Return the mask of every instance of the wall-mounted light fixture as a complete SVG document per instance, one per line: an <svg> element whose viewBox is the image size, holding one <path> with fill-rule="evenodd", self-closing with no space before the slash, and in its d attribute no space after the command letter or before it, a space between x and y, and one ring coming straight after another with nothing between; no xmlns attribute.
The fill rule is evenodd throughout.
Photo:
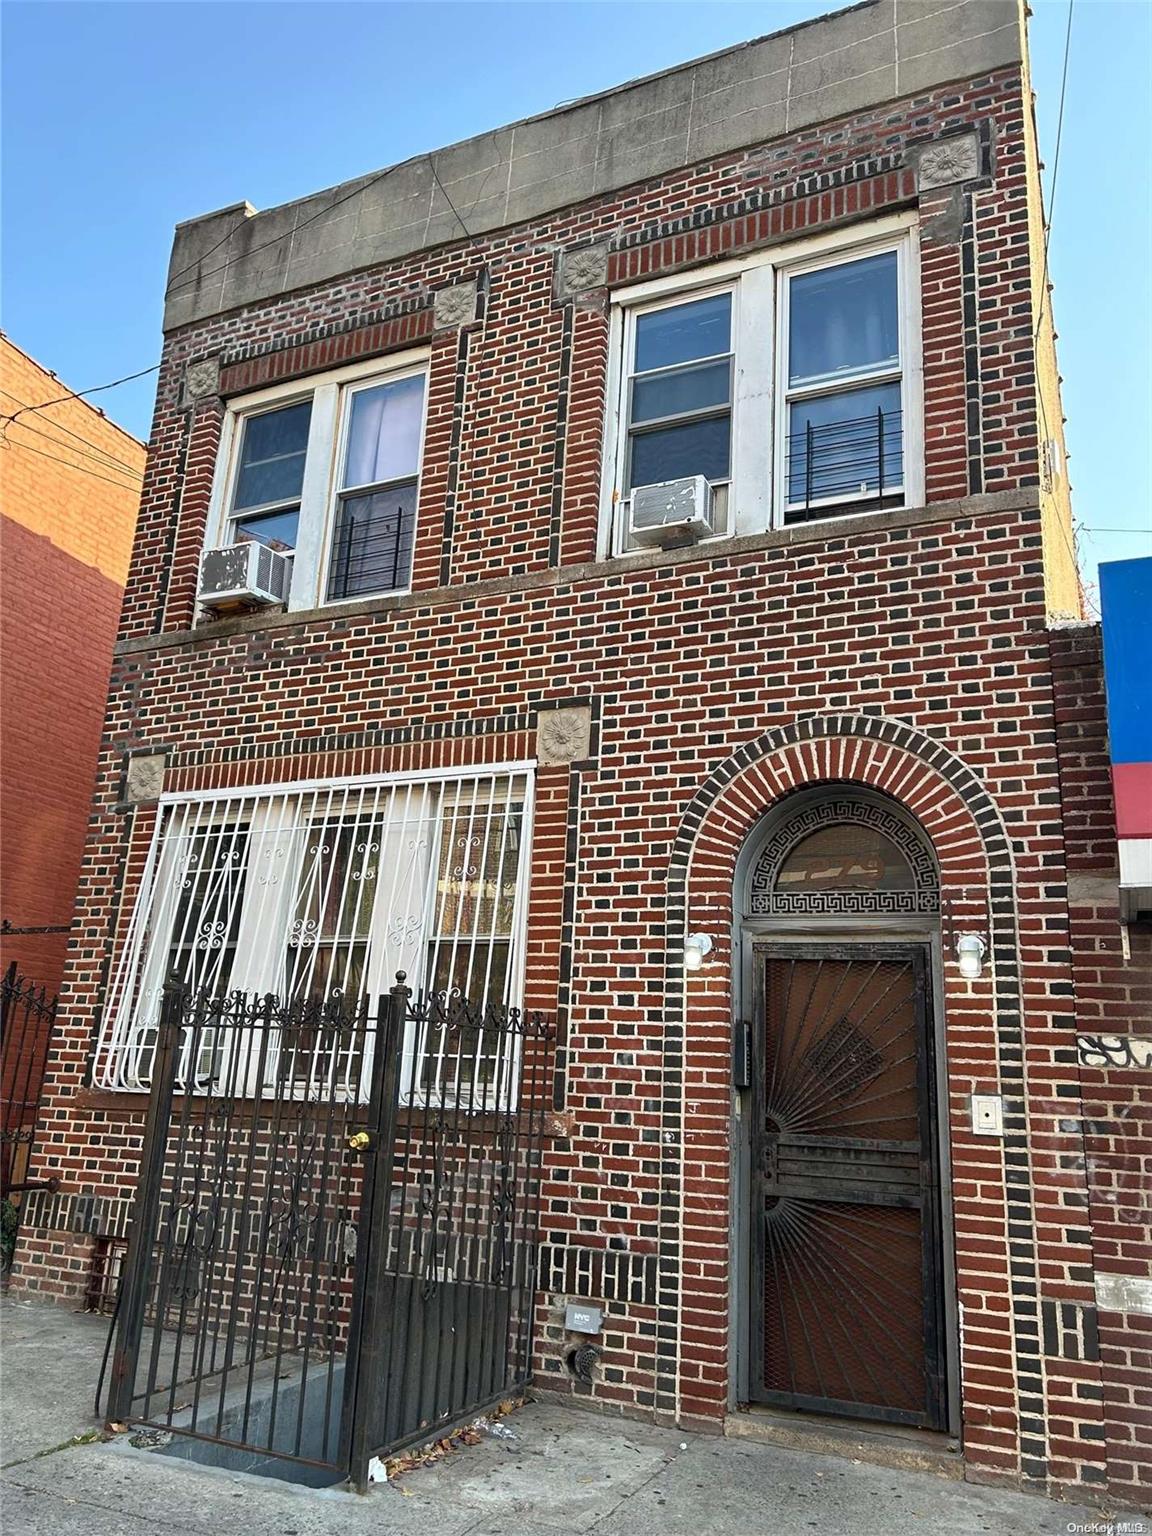
<svg viewBox="0 0 1152 1536"><path fill-rule="evenodd" d="M987 947L983 938L973 933L962 933L957 936L955 946L957 962L961 976L968 980L976 980L981 976Z"/></svg>
<svg viewBox="0 0 1152 1536"><path fill-rule="evenodd" d="M686 935L684 946L684 961L685 969L691 971L699 970L705 957L713 950L713 940L709 935L700 933Z"/></svg>

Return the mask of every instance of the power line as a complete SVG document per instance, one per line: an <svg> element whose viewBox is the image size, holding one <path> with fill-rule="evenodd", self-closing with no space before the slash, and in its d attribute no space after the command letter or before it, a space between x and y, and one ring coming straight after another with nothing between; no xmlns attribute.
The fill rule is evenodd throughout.
<svg viewBox="0 0 1152 1536"><path fill-rule="evenodd" d="M65 452L93 460L101 468L115 472L121 471L138 479L142 479L143 471L134 466L99 451L91 452L82 447L74 445L54 436L29 422L25 421L18 424L21 430L34 433ZM6 446L29 446L18 441L6 439Z"/></svg>
<svg viewBox="0 0 1152 1536"><path fill-rule="evenodd" d="M33 432L67 451L89 457L109 468L121 468L137 476L142 473L136 466L102 449L94 442L51 418L45 418L45 424L75 439L78 443L87 445L83 448L74 447L29 421L19 423L21 430ZM0 389L0 393L11 399L19 399L6 391Z"/></svg>
<svg viewBox="0 0 1152 1536"><path fill-rule="evenodd" d="M1070 55L1070 44L1074 4L1074 0L1069 0L1065 39L1060 96L1058 110L1056 139L1045 233L1043 271L1043 294L1047 296L1049 246L1054 218L1066 94ZM1040 325L1038 320L1037 333L1038 338Z"/></svg>
<svg viewBox="0 0 1152 1536"><path fill-rule="evenodd" d="M179 271L169 283L165 291L166 299L184 288L192 287L210 277L225 271L232 265L276 244L291 235L295 235L317 220L327 215L352 198L361 194L391 174L398 167L390 166L377 173L342 197L320 209L306 220L260 244L230 258L216 267L198 271L195 278L182 284L178 280L197 267L214 251L229 241L239 226L235 226L206 253Z"/></svg>
<svg viewBox="0 0 1152 1536"><path fill-rule="evenodd" d="M478 249L482 249L481 243L471 231L456 207L440 177L433 158L430 154L427 159L436 184L465 235Z"/></svg>
<svg viewBox="0 0 1152 1536"><path fill-rule="evenodd" d="M0 426L14 422L24 414L37 413L50 407L111 389L158 371L162 364L158 363L150 367L106 383L80 391L69 391L66 395L34 405L27 405L8 415L0 418Z"/></svg>
<svg viewBox="0 0 1152 1536"><path fill-rule="evenodd" d="M139 491L139 485L131 485L121 480L98 474L93 470L26 444L21 444L21 451L32 453L69 468L76 472L113 485L125 491ZM13 445L9 443L5 445L9 451L13 450Z"/></svg>
<svg viewBox="0 0 1152 1536"><path fill-rule="evenodd" d="M1045 222L1040 300L1033 342L1034 364L1047 303L1049 321L1054 331L1054 319L1049 288L1049 248L1053 224L1070 57L1070 45L1074 0L1069 0L1065 36L1060 95L1057 119L1057 131L1047 215ZM1082 601L1087 602L1088 598L1075 547L1076 525L1072 526L1072 538L1059 515L1056 520L1076 573ZM1038 381L1036 394L1046 445L1053 440L1047 416L1044 392Z"/></svg>
<svg viewBox="0 0 1152 1536"><path fill-rule="evenodd" d="M186 283L179 280L198 267L212 254L230 241L239 226L235 226L213 246L194 261L178 271L170 281L165 291L165 297L202 282L207 278L226 271L229 267L258 253L301 231L317 220L329 214L352 198L362 194L399 168L391 165L377 173L342 197L320 209L306 220L258 245L229 258L215 267L197 271L196 276ZM479 248L480 243L468 227L449 195L439 175L432 154L427 154L426 158L435 181L466 237Z"/></svg>

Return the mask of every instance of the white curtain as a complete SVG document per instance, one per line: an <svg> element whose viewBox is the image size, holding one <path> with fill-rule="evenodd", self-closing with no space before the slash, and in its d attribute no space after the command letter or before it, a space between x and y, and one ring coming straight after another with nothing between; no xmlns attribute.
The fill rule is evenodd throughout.
<svg viewBox="0 0 1152 1536"><path fill-rule="evenodd" d="M416 376L357 391L352 395L347 447L342 488L366 486L413 477L417 474L424 387L424 376Z"/></svg>

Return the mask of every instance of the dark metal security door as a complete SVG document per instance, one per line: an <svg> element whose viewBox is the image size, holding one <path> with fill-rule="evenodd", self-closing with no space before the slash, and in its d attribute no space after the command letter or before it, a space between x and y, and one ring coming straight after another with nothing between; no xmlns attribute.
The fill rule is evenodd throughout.
<svg viewBox="0 0 1152 1536"><path fill-rule="evenodd" d="M792 1408L939 1428L945 1424L945 1376L935 1101L926 952L920 945L806 945L780 943L757 944L753 1160L753 1397Z"/></svg>

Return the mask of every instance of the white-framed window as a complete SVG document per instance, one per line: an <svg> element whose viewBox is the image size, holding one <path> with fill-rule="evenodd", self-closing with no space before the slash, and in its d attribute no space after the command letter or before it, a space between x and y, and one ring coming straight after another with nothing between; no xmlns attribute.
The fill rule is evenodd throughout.
<svg viewBox="0 0 1152 1536"><path fill-rule="evenodd" d="M426 402L426 354L409 353L383 363L377 361L239 397L229 403L216 464L206 548L254 540L293 557L289 608L300 609L410 589Z"/></svg>
<svg viewBox="0 0 1152 1536"><path fill-rule="evenodd" d="M149 1086L165 979L176 974L193 995L272 995L284 1004L333 1003L347 1011L387 993L402 970L415 994L450 994L476 1005L519 1006L522 995L534 770L524 764L162 796L140 887L112 979L96 1050L93 1081L103 1087L134 1092ZM459 1086L445 1079L460 1072L460 1051L448 1032L410 1024L404 1043L402 1089L407 1100L450 1097ZM288 1065L301 1093L322 1080L330 1086L333 1065L318 1039ZM482 1057L468 1063L470 1091L481 1098L513 1080L509 1062ZM366 1062L345 1062L348 1093L361 1093ZM286 1070L265 1047L266 1071ZM483 1054L495 1037L488 1033L476 1047Z"/></svg>
<svg viewBox="0 0 1152 1536"><path fill-rule="evenodd" d="M907 259L905 241L862 253L848 252L781 269L779 274L778 417L779 500L785 522L832 515L839 511L904 503L904 380L908 348L905 321L907 280L901 270Z"/></svg>
<svg viewBox="0 0 1152 1536"><path fill-rule="evenodd" d="M629 310L626 316L624 401L623 494L628 497L634 487L702 474L711 486L714 526L718 534L725 531L728 489L731 479L736 287L729 284L715 291L672 298Z"/></svg>
<svg viewBox="0 0 1152 1536"><path fill-rule="evenodd" d="M748 534L799 521L856 514L870 508L921 504L923 498L922 385L920 361L918 248L915 216L899 215L694 271L630 286L613 295L600 552L622 554L636 546L629 532L630 495L637 486L702 474L712 486L712 537Z"/></svg>

